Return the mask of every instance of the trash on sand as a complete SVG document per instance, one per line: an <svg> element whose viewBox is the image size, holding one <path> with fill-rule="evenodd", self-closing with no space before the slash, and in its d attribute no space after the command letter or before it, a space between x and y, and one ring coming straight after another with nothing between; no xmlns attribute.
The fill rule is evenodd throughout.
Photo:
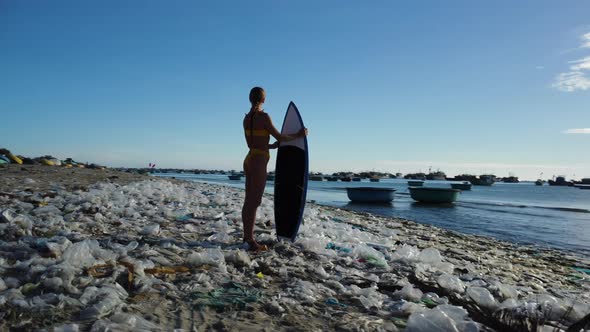
<svg viewBox="0 0 590 332"><path fill-rule="evenodd" d="M325 303L329 305L337 306L342 307L347 307L347 305L339 302L337 299L333 298L329 298L327 299L326 299Z"/></svg>
<svg viewBox="0 0 590 332"><path fill-rule="evenodd" d="M256 302L261 299L261 294L256 288L249 288L242 284L235 282L230 282L225 284L222 288L215 289L207 293L202 293L198 292L193 295L196 299L195 304L202 306L208 306L217 308L236 307L240 309L245 308L246 304Z"/></svg>
<svg viewBox="0 0 590 332"><path fill-rule="evenodd" d="M163 266L159 267L143 269L145 273L154 274L170 274L183 273L190 272L190 268L183 266Z"/></svg>
<svg viewBox="0 0 590 332"><path fill-rule="evenodd" d="M325 249L330 249L339 251L347 253L350 253L352 250L349 248L347 248L335 245L335 244L331 242L326 245Z"/></svg>

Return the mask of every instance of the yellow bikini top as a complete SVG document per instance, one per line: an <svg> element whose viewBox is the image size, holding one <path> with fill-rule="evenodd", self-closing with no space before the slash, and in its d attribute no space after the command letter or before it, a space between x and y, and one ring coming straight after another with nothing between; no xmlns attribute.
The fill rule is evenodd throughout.
<svg viewBox="0 0 590 332"><path fill-rule="evenodd" d="M268 130L264 129L255 129L249 130L251 129L245 129L245 135L248 136L258 136L262 137L266 136L270 136L270 134Z"/></svg>

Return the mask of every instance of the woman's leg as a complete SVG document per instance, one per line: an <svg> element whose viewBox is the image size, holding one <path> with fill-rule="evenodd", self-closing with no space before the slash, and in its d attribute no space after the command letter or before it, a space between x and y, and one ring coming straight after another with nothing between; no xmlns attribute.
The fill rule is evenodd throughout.
<svg viewBox="0 0 590 332"><path fill-rule="evenodd" d="M254 235L254 227L257 208L261 203L262 195L263 195L266 183L266 166L269 159L265 156L256 155L258 156L251 156L244 162L244 169L246 176L246 195L242 211L242 218L244 230L244 241L250 244L253 249L257 249L258 245L255 240Z"/></svg>

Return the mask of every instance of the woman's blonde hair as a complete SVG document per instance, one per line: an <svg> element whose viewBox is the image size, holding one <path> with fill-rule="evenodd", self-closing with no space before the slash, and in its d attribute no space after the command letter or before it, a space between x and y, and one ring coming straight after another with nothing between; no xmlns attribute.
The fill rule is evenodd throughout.
<svg viewBox="0 0 590 332"><path fill-rule="evenodd" d="M249 95L249 99L252 105L251 110L255 110L256 109L262 104L264 99L265 99L265 92L263 88L259 87L256 87L252 88Z"/></svg>

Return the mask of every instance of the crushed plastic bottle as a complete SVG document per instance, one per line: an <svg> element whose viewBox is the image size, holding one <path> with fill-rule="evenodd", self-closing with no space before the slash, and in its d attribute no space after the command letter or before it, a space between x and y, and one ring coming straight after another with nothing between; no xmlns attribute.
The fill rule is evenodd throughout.
<svg viewBox="0 0 590 332"><path fill-rule="evenodd" d="M140 234L145 235L157 235L160 231L160 225L158 224L149 224L151 225L146 225L140 232Z"/></svg>
<svg viewBox="0 0 590 332"><path fill-rule="evenodd" d="M196 266L207 265L217 266L220 272L227 273L227 269L224 255L220 248L208 248L201 252L194 252L189 255L187 259L187 263Z"/></svg>
<svg viewBox="0 0 590 332"><path fill-rule="evenodd" d="M410 332L437 332L460 331L479 331L477 324L469 324L472 322L466 322L465 320L468 314L464 308L450 305L440 305L432 309L428 309L424 311L414 313L409 317L405 331Z"/></svg>
<svg viewBox="0 0 590 332"><path fill-rule="evenodd" d="M62 256L62 262L66 263L72 266L81 267L88 267L99 264L103 264L109 261L116 261L116 255L112 252L102 249L97 241L88 239L74 244L67 247Z"/></svg>
<svg viewBox="0 0 590 332"><path fill-rule="evenodd" d="M442 273L436 280L439 285L444 289L449 292L461 294L465 292L465 286L461 280L457 277L446 273Z"/></svg>
<svg viewBox="0 0 590 332"><path fill-rule="evenodd" d="M468 287L467 290L467 294L478 306L492 310L496 309L499 305L487 288L479 287Z"/></svg>
<svg viewBox="0 0 590 332"><path fill-rule="evenodd" d="M124 301L128 296L127 292L118 284L108 285L98 288L92 286L88 287L80 298L80 302L85 305L88 304L88 306L80 312L80 318L83 320L103 317L111 313L118 307L124 304Z"/></svg>
<svg viewBox="0 0 590 332"><path fill-rule="evenodd" d="M423 293L420 289L416 288L414 288L412 284L408 283L400 290L395 292L394 295L409 301L416 302L420 301L423 295Z"/></svg>
<svg viewBox="0 0 590 332"><path fill-rule="evenodd" d="M439 251L437 249L433 248L426 248L419 253L417 257L417 260L423 263L431 265L435 265L440 263L442 262L442 258Z"/></svg>

